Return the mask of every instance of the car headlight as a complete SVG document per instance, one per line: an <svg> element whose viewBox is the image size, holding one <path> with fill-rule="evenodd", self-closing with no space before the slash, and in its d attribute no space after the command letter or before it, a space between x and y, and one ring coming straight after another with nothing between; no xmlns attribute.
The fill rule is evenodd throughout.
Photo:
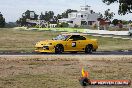
<svg viewBox="0 0 132 88"><path fill-rule="evenodd" d="M39 43L37 42L35 45L37 45Z"/></svg>

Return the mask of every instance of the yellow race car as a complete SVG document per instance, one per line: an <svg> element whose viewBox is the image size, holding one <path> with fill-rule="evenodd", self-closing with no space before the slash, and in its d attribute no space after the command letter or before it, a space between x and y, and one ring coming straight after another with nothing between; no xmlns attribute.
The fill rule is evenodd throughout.
<svg viewBox="0 0 132 88"><path fill-rule="evenodd" d="M61 34L51 40L39 41L41 42L36 43L35 48L36 48L35 52L42 53L55 53L59 54L65 52L70 52L75 53L79 52L92 53L92 52L97 50L98 46L97 40L95 39L90 39L86 37L85 36L84 34L74 33L64 33L66 34Z"/></svg>

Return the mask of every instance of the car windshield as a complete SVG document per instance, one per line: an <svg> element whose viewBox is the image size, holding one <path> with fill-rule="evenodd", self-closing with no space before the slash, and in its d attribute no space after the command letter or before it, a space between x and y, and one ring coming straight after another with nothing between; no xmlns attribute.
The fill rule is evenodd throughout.
<svg viewBox="0 0 132 88"><path fill-rule="evenodd" d="M68 40L66 39L70 36L68 35L59 35L56 37L52 39L55 40Z"/></svg>

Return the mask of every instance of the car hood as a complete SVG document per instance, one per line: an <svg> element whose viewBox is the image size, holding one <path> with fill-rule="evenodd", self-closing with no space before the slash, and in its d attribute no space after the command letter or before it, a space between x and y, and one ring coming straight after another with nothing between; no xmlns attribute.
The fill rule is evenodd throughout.
<svg viewBox="0 0 132 88"><path fill-rule="evenodd" d="M49 44L53 43L51 44L61 42L63 40L43 40L45 41L41 41L36 43L36 47L41 47L51 45Z"/></svg>

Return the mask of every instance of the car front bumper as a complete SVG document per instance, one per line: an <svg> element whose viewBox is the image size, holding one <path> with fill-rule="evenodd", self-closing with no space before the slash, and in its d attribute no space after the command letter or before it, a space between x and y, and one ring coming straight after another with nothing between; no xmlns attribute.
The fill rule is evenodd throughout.
<svg viewBox="0 0 132 88"><path fill-rule="evenodd" d="M45 52L50 53L54 53L55 52L55 48L52 46L45 46L43 47L36 47L35 52L36 52L40 53L38 52L42 53Z"/></svg>

